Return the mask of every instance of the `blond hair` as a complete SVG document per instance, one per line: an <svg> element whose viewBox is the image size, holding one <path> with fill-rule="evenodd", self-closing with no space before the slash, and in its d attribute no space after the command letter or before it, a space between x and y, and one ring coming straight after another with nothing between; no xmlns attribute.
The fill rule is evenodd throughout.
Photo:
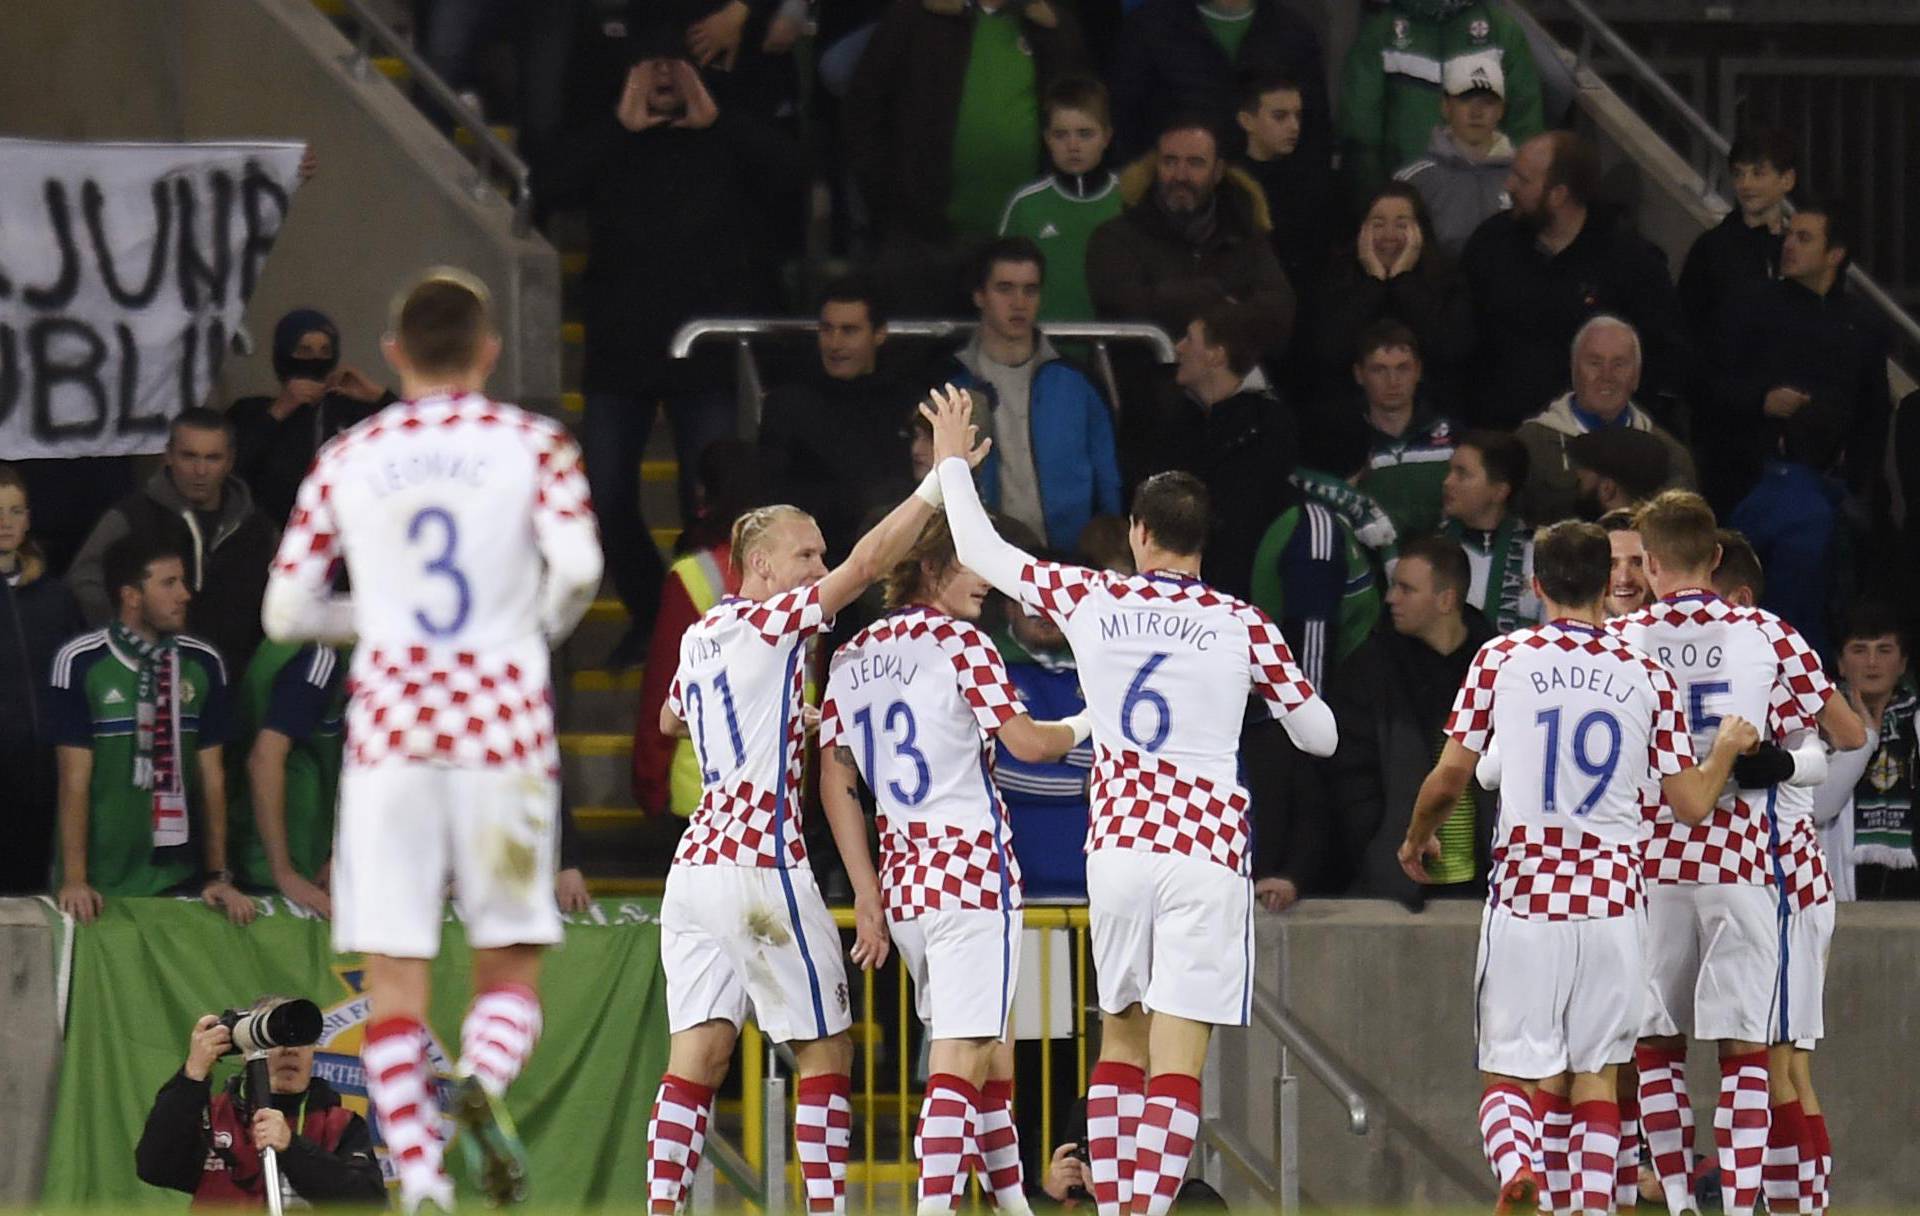
<svg viewBox="0 0 1920 1216"><path fill-rule="evenodd" d="M1718 525L1714 513L1704 498L1691 491L1674 489L1664 491L1640 509L1635 518L1635 530L1640 533L1645 550L1663 565L1677 570L1696 571L1713 567L1718 540Z"/></svg>
<svg viewBox="0 0 1920 1216"><path fill-rule="evenodd" d="M768 535L778 523L790 519L813 521L807 512L789 504L776 504L752 509L739 516L731 527L730 564L736 575L744 578L747 572L747 559L750 553L764 545Z"/></svg>
<svg viewBox="0 0 1920 1216"><path fill-rule="evenodd" d="M938 575L945 572L957 559L952 535L944 513L932 517L923 528L910 551L883 576L883 603L890 610L933 596ZM930 579L923 568L927 562L933 565L936 577Z"/></svg>

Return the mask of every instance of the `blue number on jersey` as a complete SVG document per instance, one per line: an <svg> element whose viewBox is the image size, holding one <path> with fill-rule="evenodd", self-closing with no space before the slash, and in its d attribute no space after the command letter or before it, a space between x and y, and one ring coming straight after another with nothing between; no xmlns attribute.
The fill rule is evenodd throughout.
<svg viewBox="0 0 1920 1216"><path fill-rule="evenodd" d="M704 787L715 786L722 776L717 769L708 767L708 753L704 731L704 694L699 683L690 681L686 684L683 698L693 725L696 754L701 768L701 779ZM713 684L721 696L723 709L737 768L745 764L744 747L727 676L724 670L714 676Z"/></svg>
<svg viewBox="0 0 1920 1216"><path fill-rule="evenodd" d="M1697 736L1704 736L1715 730L1723 720L1721 715L1707 712L1707 697L1731 692L1731 682L1721 680L1695 682L1689 685L1688 693L1689 697L1688 721L1689 729Z"/></svg>
<svg viewBox="0 0 1920 1216"><path fill-rule="evenodd" d="M1148 752L1155 752L1164 744L1170 731L1171 721L1170 707L1162 694L1145 686L1158 667L1169 657L1168 652L1156 652L1141 666L1126 691L1121 710L1121 722L1123 733L1127 739ZM1155 728L1149 737L1143 739L1135 727L1135 713L1144 704L1156 712Z"/></svg>
<svg viewBox="0 0 1920 1216"><path fill-rule="evenodd" d="M1595 781L1571 812L1576 817L1586 817L1601 800L1616 770L1622 746L1622 733L1618 722L1608 711L1596 709L1586 714L1575 726L1572 741L1572 758L1577 768ZM1536 723L1546 727L1545 753L1543 763L1543 811L1548 814L1557 813L1557 769L1560 746L1561 708L1555 708L1537 713ZM1605 757L1597 761L1591 758L1589 737L1593 729L1605 728L1608 738Z"/></svg>
<svg viewBox="0 0 1920 1216"><path fill-rule="evenodd" d="M423 610L415 609L414 620L429 636L443 637L458 633L467 621L471 607L471 588L466 576L454 563L454 552L457 545L457 528L454 518L442 507L430 506L418 511L409 523L407 537L409 544L418 543L423 529L428 523L437 523L443 531L440 555L425 564L424 570L452 581L457 599L452 621L442 623L431 620Z"/></svg>
<svg viewBox="0 0 1920 1216"><path fill-rule="evenodd" d="M907 807L918 806L930 792L931 778L930 769L925 756L915 745L917 738L917 725L909 705L897 699L887 707L883 721L884 729L892 735L904 722L904 730L893 745L895 758L912 761L915 771L915 786L911 792L903 789L897 780L888 781L888 790L898 802ZM876 783L874 732L871 707L863 707L854 714L854 722L863 730L865 771L870 787Z"/></svg>

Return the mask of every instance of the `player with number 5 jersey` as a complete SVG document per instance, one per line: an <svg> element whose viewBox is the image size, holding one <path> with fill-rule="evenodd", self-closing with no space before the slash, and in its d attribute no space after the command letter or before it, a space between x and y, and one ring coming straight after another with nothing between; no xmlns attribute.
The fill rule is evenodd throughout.
<svg viewBox="0 0 1920 1216"><path fill-rule="evenodd" d="M1248 793L1238 780L1237 747L1250 697L1281 722L1295 743L1310 754L1331 755L1337 741L1332 713L1299 671L1277 627L1262 611L1209 587L1197 577L1210 519L1205 485L1188 473L1165 473L1148 480L1135 492L1129 538L1139 575L1122 575L1037 560L996 535L963 464L969 404L966 393L936 394L932 420L937 466L959 560L1004 593L1051 618L1065 633L1076 658L1095 744L1087 873L1093 949L1103 1023L1100 1060L1089 1081L1088 1144L1094 1196L1102 1216L1132 1209L1139 1216L1163 1216L1183 1180L1199 1127L1200 1077L1212 1026L1246 1024L1251 997L1252 936Z"/></svg>
<svg viewBox="0 0 1920 1216"><path fill-rule="evenodd" d="M876 578L903 558L940 504L938 480L930 473L921 486L856 543L844 562L827 570L824 541L813 518L792 505L757 508L735 521L730 552L741 586L687 629L659 724L663 734L690 736L701 771L702 795L675 852L661 907L661 956L666 983L671 1047L649 1128L649 1206L654 1213L671 1213L685 1204L704 1144L704 1131L742 1024L750 1010L769 1039L791 1045L798 1061L795 1143L810 1212L843 1212L851 1122L850 1004L839 935L807 864L800 823L806 645ZM969 457L977 463L988 447L968 442ZM880 961L856 949L856 961L871 967Z"/></svg>
<svg viewBox="0 0 1920 1216"><path fill-rule="evenodd" d="M453 1110L471 1168L496 1203L525 1193L524 1156L501 1101L532 1049L542 1022L536 989L542 948L562 940L553 887L560 796L548 646L566 637L590 603L601 574L601 553L578 448L560 425L482 394L501 344L488 319L485 287L457 270L429 274L398 302L385 352L400 375L404 398L324 446L302 485L263 598L263 625L275 641L359 642L353 656L333 872L334 946L340 952L365 953L372 1008L364 1052L370 1096L400 1178L403 1207L452 1207L452 1186L442 1168L437 1095L426 1057L430 960L436 955L449 880L472 948L476 997L465 1021ZM351 578L351 594L334 592L340 564Z"/></svg>
<svg viewBox="0 0 1920 1216"><path fill-rule="evenodd" d="M1549 622L1494 638L1478 651L1455 700L1442 755L1420 789L1399 861L1412 878L1426 882L1424 858L1441 854L1438 832L1483 756L1499 741L1501 801L1475 985L1477 1055L1484 1086L1480 1117L1486 1154L1500 1187L1502 1212L1549 1211L1611 1211L1620 1128L1616 1068L1631 1060L1644 1002L1639 849L1645 804L1662 794L1689 823L1707 815L1737 756L1758 739L1751 725L1734 716L1722 723L1704 763L1698 764L1673 679L1661 666L1602 629L1611 542L1597 525L1565 521L1535 537L1533 590L1549 611ZM1548 1130L1563 1121L1570 1131L1562 1148ZM1532 1167L1537 1147L1546 1163L1544 1179Z"/></svg>

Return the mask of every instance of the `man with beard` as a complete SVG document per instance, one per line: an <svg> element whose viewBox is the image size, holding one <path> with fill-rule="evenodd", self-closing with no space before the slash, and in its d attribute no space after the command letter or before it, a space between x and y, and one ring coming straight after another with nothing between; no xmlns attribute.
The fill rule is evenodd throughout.
<svg viewBox="0 0 1920 1216"><path fill-rule="evenodd" d="M1146 197L1097 229L1087 247L1087 281L1097 314L1104 319L1150 320L1176 335L1209 306L1229 297L1262 322L1261 351L1269 356L1284 352L1293 327L1294 293L1265 233L1255 188L1227 175L1219 137L1208 118L1196 116L1175 119L1163 128L1156 145L1154 185Z"/></svg>
<svg viewBox="0 0 1920 1216"><path fill-rule="evenodd" d="M1653 595L1645 573L1645 549L1638 532L1634 529L1634 511L1627 509L1609 510L1597 522L1608 534L1611 552L1610 574L1605 599L1605 608L1609 619L1638 611L1652 603Z"/></svg>
<svg viewBox="0 0 1920 1216"><path fill-rule="evenodd" d="M1566 353L1579 328L1596 314L1612 314L1632 325L1645 349L1643 384L1658 392L1679 383L1684 341L1679 303L1662 253L1597 201L1601 167L1594 145L1571 132L1553 131L1526 141L1517 152L1506 183L1513 209L1490 217L1470 237L1461 256L1476 311L1477 355L1469 364L1479 377L1467 399L1475 406L1474 425L1512 427L1569 387Z"/></svg>

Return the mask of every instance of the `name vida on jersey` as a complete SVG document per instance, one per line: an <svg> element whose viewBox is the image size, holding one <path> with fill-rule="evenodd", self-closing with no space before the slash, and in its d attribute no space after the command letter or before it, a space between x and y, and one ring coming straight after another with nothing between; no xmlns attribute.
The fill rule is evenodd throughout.
<svg viewBox="0 0 1920 1216"><path fill-rule="evenodd" d="M1206 652L1218 636L1217 630L1205 625L1203 621L1187 616L1143 610L1128 612L1117 612L1102 618L1100 622L1100 636L1103 641L1129 637L1152 637L1169 639L1189 645L1197 652Z"/></svg>

